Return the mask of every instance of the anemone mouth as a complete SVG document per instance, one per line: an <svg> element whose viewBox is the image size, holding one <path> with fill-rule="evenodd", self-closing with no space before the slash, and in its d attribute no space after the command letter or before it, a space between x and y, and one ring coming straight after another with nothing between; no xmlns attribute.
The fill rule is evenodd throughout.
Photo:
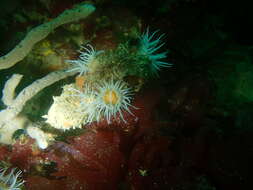
<svg viewBox="0 0 253 190"><path fill-rule="evenodd" d="M105 104L109 105L108 104L114 105L117 104L119 100L119 96L116 91L112 90L108 90L104 93L103 100L105 103Z"/></svg>
<svg viewBox="0 0 253 190"><path fill-rule="evenodd" d="M116 82L112 80L108 82L105 81L101 83L97 89L96 95L97 97L95 103L96 110L98 110L98 113L102 116L106 118L108 124L112 122L111 121L114 116L114 119L118 113L120 117L124 122L126 122L123 116L123 111L126 111L132 114L129 108L130 106L131 108L131 89L127 87L126 83L119 81Z"/></svg>

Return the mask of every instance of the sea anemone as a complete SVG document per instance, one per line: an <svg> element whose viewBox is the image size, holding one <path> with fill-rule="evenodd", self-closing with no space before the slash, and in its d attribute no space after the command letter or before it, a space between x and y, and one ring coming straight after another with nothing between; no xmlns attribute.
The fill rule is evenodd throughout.
<svg viewBox="0 0 253 190"><path fill-rule="evenodd" d="M10 170L10 172L8 172L8 168L1 168L0 171L0 189L3 190L21 190L21 187L24 182L22 179L19 179L22 172L20 170L16 171L17 169L15 168Z"/></svg>
<svg viewBox="0 0 253 190"><path fill-rule="evenodd" d="M169 63L159 60L166 58L167 56L167 52L157 53L155 52L158 51L164 44L166 44L161 42L161 38L165 35L163 34L161 35L156 38L154 37L159 30L154 31L156 32L150 33L148 28L140 37L140 42L139 53L147 58L151 63L150 67L152 73L156 73L163 67L171 67L172 65L173 64Z"/></svg>
<svg viewBox="0 0 253 190"><path fill-rule="evenodd" d="M75 71L79 73L79 76L81 76L88 72L89 70L89 64L94 61L95 58L100 54L104 52L105 51L99 50L101 51L97 51L91 46L93 45L87 44L85 48L85 46L81 46L81 50L82 48L84 51L79 50L80 55L78 60L68 60L65 62L72 64L72 68L71 68L66 72L71 72Z"/></svg>
<svg viewBox="0 0 253 190"><path fill-rule="evenodd" d="M72 90L75 91L75 95L73 96L78 96L80 99L80 107L75 111L82 113L86 116L85 122L83 123L90 123L94 121L95 120L99 121L100 116L97 111L95 105L96 96L95 92L89 85L85 85L85 86L82 91L73 88Z"/></svg>
<svg viewBox="0 0 253 190"><path fill-rule="evenodd" d="M97 89L96 96L97 96L95 102L96 110L98 110L98 114L106 118L108 124L112 122L111 121L112 117L115 117L118 112L119 114L121 119L125 122L122 112L123 111L125 110L131 114L132 114L130 110L129 109L130 106L133 107L130 103L131 101L131 91L124 82L119 81L115 82L112 80L108 81L110 82L104 81L99 85Z"/></svg>

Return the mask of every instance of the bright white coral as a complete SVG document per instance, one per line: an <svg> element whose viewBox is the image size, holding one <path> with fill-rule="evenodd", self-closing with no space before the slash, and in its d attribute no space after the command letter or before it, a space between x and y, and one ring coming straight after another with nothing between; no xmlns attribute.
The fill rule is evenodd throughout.
<svg viewBox="0 0 253 190"><path fill-rule="evenodd" d="M92 47L93 46L89 44L85 47L86 46L81 46L81 49L83 49L83 51L79 51L80 54L79 59L75 60L67 60L66 62L71 64L72 66L73 67L69 69L68 72L72 72L74 71L79 73L79 76L83 75L89 71L89 66L99 54L103 53L103 51L97 51Z"/></svg>
<svg viewBox="0 0 253 190"><path fill-rule="evenodd" d="M105 117L108 123L110 123L112 119L113 116L114 118L118 112L119 114L121 119L125 122L122 111L126 111L130 113L129 107L131 106L131 91L124 82L119 81L115 82L112 80L108 82L106 81L103 82L98 86L96 94L97 96L95 103L96 109L101 116Z"/></svg>
<svg viewBox="0 0 253 190"><path fill-rule="evenodd" d="M9 172L8 168L1 168L0 171L0 189L3 190L21 190L21 186L22 186L24 182L21 178L20 180L21 174L22 172L16 168L12 169Z"/></svg>
<svg viewBox="0 0 253 190"><path fill-rule="evenodd" d="M157 34L158 30L152 33L149 33L149 29L147 29L140 37L140 42L139 53L142 55L147 57L151 63L151 70L153 73L157 73L162 67L170 67L173 65L170 63L168 63L160 60L167 57L167 52L157 53L156 52L166 43L162 43L161 40L161 38L165 35L163 34L161 35L157 38L153 37Z"/></svg>

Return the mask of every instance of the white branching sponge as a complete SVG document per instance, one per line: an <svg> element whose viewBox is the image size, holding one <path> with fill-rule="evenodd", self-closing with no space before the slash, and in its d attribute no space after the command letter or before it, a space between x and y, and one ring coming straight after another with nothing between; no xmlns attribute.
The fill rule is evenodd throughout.
<svg viewBox="0 0 253 190"><path fill-rule="evenodd" d="M11 106L11 105L13 102L15 98L16 94L15 95L15 90L17 86L20 82L23 77L23 75L17 74L13 74L11 78L6 82L4 88L2 92L3 94L2 98L2 102L7 106Z"/></svg>
<svg viewBox="0 0 253 190"><path fill-rule="evenodd" d="M40 91L46 87L62 79L77 73L74 71L70 72L62 71L57 71L51 73L44 77L35 81L30 85L25 88L15 97L15 88L19 83L23 75L15 74L7 81L3 90L3 94L2 101L7 107L6 109L0 110L0 142L6 144L13 144L12 136L15 131L19 129L23 129L27 123L28 119L24 116L20 117L20 113L28 100L29 100L34 96ZM65 11L57 17L48 22L38 26L31 30L21 42L13 49L8 53L0 58L0 70L10 68L18 62L22 60L30 51L35 44L48 36L55 29L60 26L64 24L79 20L84 18L91 14L95 9L94 5L84 4L83 3L76 6L72 9ZM41 148L46 148L48 139L43 132L39 130L31 127L29 131L31 136L35 137L38 143ZM5 173L4 171L0 171L4 173L0 175L4 180ZM39 137L45 137L46 141L42 141ZM16 190L20 188L18 188L11 188ZM10 174L9 178L13 176Z"/></svg>
<svg viewBox="0 0 253 190"><path fill-rule="evenodd" d="M95 9L96 8L92 5L88 4L80 4L71 9L65 11L57 17L51 20L51 21L38 26L31 30L21 42L13 49L7 54L1 57L0 58L0 70L2 69L6 69L11 67L24 58L30 51L35 44L43 39L49 35L55 29L60 26L64 24L79 20L84 18L91 14Z"/></svg>
<svg viewBox="0 0 253 190"><path fill-rule="evenodd" d="M25 88L14 98L14 94L15 89L22 77L22 76L14 74L7 82L3 90L3 96L2 101L6 104L7 108L3 110L0 110L0 142L6 144L11 144L12 142L11 136L16 130L24 128L27 119L24 117L20 117L19 115L28 100L29 100L34 96L40 91L46 87L62 79L75 74L75 72L57 71L49 74L42 78L35 81L31 84ZM10 94L10 98L6 98L8 93Z"/></svg>

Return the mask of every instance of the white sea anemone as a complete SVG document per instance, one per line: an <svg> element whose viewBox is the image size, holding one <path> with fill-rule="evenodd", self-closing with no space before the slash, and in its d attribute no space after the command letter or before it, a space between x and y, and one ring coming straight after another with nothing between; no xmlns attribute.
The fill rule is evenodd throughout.
<svg viewBox="0 0 253 190"><path fill-rule="evenodd" d="M166 58L167 56L167 52L157 53L156 52L166 43L162 43L161 40L161 38L165 35L163 34L161 35L156 38L154 37L159 30L154 31L156 32L150 33L148 28L140 37L140 42L139 53L144 56L145 56L150 60L151 64L151 70L153 73L157 73L162 67L171 67L172 65L173 64L169 63L159 60Z"/></svg>
<svg viewBox="0 0 253 190"><path fill-rule="evenodd" d="M101 51L96 51L91 44L87 44L85 48L85 46L81 46L81 50L79 51L80 55L78 60L68 60L65 62L72 64L72 68L71 68L66 72L71 72L75 71L79 72L79 76L81 76L88 72L89 70L89 64L93 62L97 55L98 55L104 52L105 51L99 50ZM83 52L82 50L83 48Z"/></svg>
<svg viewBox="0 0 253 190"><path fill-rule="evenodd" d="M122 111L126 111L132 114L129 108L130 106L134 107L130 104L131 100L131 91L124 82L119 81L115 82L112 79L110 82L104 81L98 86L96 94L96 99L95 103L96 109L98 112L98 114L106 118L108 125L111 121L112 117L115 117L118 112L120 117L124 122L125 122Z"/></svg>
<svg viewBox="0 0 253 190"><path fill-rule="evenodd" d="M80 100L80 104L79 109L75 110L85 115L86 117L84 121L85 124L93 122L95 120L99 121L100 116L97 111L95 105L96 96L95 92L89 85L85 85L82 91L73 88L72 90L75 91L75 95L73 96L78 96Z"/></svg>
<svg viewBox="0 0 253 190"><path fill-rule="evenodd" d="M3 190L21 190L21 186L23 185L24 181L21 179L20 178L22 172L19 170L15 168L8 171L8 168L1 168L0 171L0 189Z"/></svg>

